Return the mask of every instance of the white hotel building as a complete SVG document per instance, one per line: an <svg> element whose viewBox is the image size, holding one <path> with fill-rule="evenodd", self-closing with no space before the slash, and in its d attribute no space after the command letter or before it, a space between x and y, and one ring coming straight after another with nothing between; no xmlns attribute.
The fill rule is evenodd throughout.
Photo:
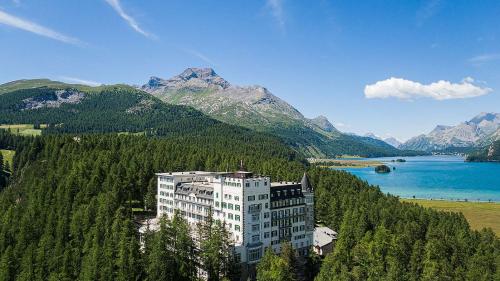
<svg viewBox="0 0 500 281"><path fill-rule="evenodd" d="M191 172L158 173L157 216L167 215L170 219L177 209L193 228L210 214L215 218L225 222L231 233L235 246L236 257L242 262L251 264L257 262L262 256L266 248L271 247L276 252L280 252L281 242L289 241L300 254L305 254L313 244L314 220L314 193L305 173L301 183L287 182L281 182L271 183L270 178L263 176L255 176L251 172L241 171L229 173L195 171Z"/></svg>

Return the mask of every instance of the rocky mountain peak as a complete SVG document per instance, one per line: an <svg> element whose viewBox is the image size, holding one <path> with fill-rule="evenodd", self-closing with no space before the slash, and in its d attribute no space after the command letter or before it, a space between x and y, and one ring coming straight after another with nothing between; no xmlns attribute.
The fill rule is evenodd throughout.
<svg viewBox="0 0 500 281"><path fill-rule="evenodd" d="M188 68L180 74L168 79L164 79L152 76L146 85L142 86L142 89L149 92L186 88L193 90L210 88L225 89L231 86L230 83L221 77L211 68Z"/></svg>
<svg viewBox="0 0 500 281"><path fill-rule="evenodd" d="M206 83L209 85L216 85L221 87L225 89L229 87L230 83L221 77L211 68L188 68L180 74L169 80L185 81L185 82L194 80L195 81L201 81Z"/></svg>
<svg viewBox="0 0 500 281"><path fill-rule="evenodd" d="M327 132L332 132L337 131L337 130L325 116L321 115L315 118L311 119L311 122L322 129L323 130Z"/></svg>
<svg viewBox="0 0 500 281"><path fill-rule="evenodd" d="M484 123L485 121L500 124L500 114L496 113L483 112L481 113L470 120L469 122L474 124L478 125L483 122Z"/></svg>

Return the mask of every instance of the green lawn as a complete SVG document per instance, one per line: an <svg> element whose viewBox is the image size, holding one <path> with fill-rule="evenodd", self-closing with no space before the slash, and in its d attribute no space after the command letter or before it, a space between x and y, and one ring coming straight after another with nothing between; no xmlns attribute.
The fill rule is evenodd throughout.
<svg viewBox="0 0 500 281"><path fill-rule="evenodd" d="M9 125L0 125L0 129L10 130L13 134L17 134L27 136L36 136L41 135L41 129L34 129L34 125L32 124L11 124ZM46 125L41 125L40 128L45 128L48 126Z"/></svg>
<svg viewBox="0 0 500 281"><path fill-rule="evenodd" d="M416 203L422 206L433 208L439 210L457 212L462 212L469 222L470 226L474 229L479 230L485 227L490 227L500 237L500 203L477 202L473 202L433 200L407 199L402 199L402 201Z"/></svg>
<svg viewBox="0 0 500 281"><path fill-rule="evenodd" d="M10 150L0 150L1 155L2 154L4 161L4 163L9 163L11 171L12 169L13 159L15 152L16 151Z"/></svg>

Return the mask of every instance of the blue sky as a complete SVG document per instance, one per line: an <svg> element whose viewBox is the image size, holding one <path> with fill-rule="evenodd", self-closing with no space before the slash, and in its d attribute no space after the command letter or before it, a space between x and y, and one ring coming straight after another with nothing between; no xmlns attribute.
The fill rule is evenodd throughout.
<svg viewBox="0 0 500 281"><path fill-rule="evenodd" d="M296 0L228 1L174 1L105 0L71 1L0 0L0 83L18 79L47 77L56 80L110 83L144 84L151 75L167 78L181 72L188 67L213 67L217 73L232 83L242 85L262 84L301 111L307 117L326 115L340 130L359 133L371 132L384 137L389 135L404 139L432 130L436 124L454 125L484 111L500 112L500 1L427 0L417 1L303 1Z"/></svg>

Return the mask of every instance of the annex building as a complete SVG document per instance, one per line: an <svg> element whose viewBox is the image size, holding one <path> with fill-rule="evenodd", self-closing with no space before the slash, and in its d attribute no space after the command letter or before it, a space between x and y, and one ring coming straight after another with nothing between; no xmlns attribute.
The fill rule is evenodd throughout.
<svg viewBox="0 0 500 281"><path fill-rule="evenodd" d="M314 222L314 198L313 189L306 174L302 178L301 182L271 182L270 177L255 175L248 171L226 172L191 171L187 172L158 173L157 218L165 215L171 218L177 210L188 222L193 228L203 221L207 220L210 215L215 219L225 221L234 241L236 258L241 262L250 264L255 263L263 256L265 250L270 247L276 252L280 252L281 243L288 240L299 254L305 255L313 244Z"/></svg>

